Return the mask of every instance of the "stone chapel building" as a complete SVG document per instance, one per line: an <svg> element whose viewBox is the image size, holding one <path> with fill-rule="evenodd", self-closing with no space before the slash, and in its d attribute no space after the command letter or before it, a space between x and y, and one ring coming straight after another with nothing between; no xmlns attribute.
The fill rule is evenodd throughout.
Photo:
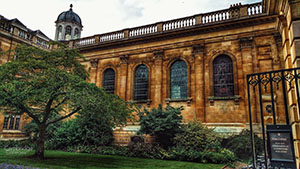
<svg viewBox="0 0 300 169"><path fill-rule="evenodd" d="M81 38L81 33L83 26L80 17L73 11L72 7L59 15L56 21L56 31L55 40L62 41L72 48L77 48L86 59L82 63L90 74L90 81L110 93L116 94L125 100L134 102L148 108L154 108L159 105L184 106L183 117L184 121L195 119L209 126L214 127L217 132L224 133L235 133L249 127L247 88L246 74L299 67L300 47L300 0L263 0L262 2L249 4L234 4L227 9L185 17L167 21L163 21L147 25ZM0 49L5 51L12 48L19 43L24 43L44 48L46 50L52 50L46 42L51 40L40 31L32 31L16 19L10 20L0 16ZM8 117L0 114L0 138L22 137L22 128L28 120L25 116ZM291 109L290 114L294 134L296 155L299 163L300 141L300 122L299 111L296 107L295 95L291 89L288 100ZM115 143L124 144L129 141L129 136L134 134L138 129L138 124L130 124L126 127L115 130ZM284 122L282 101L276 101L279 121ZM1 60L0 64L12 59L14 54L9 54L6 60ZM254 123L259 123L258 111L254 116ZM264 102L270 101L270 97L266 93L263 97Z"/></svg>

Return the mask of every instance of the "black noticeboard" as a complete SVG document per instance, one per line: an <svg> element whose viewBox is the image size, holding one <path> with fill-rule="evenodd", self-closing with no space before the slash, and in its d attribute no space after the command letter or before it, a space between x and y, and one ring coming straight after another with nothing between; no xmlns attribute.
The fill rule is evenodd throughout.
<svg viewBox="0 0 300 169"><path fill-rule="evenodd" d="M268 149L271 166L273 167L294 169L296 169L295 155L294 151L294 147L292 134L291 127L288 125L267 125L268 148Z"/></svg>

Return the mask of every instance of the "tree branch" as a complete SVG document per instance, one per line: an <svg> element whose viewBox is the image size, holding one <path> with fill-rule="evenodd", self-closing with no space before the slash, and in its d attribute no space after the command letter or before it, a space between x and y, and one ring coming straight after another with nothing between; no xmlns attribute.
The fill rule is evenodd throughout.
<svg viewBox="0 0 300 169"><path fill-rule="evenodd" d="M50 109L50 111L53 111L54 110L64 103L67 99L67 97L64 98L64 99L53 108Z"/></svg>
<svg viewBox="0 0 300 169"><path fill-rule="evenodd" d="M81 111L81 107L77 107L76 109L67 115L54 120L47 123L47 126L51 124L55 123L59 121L67 118L78 112L80 109Z"/></svg>
<svg viewBox="0 0 300 169"><path fill-rule="evenodd" d="M37 116L36 116L27 109L24 105L20 104L14 104L11 100L7 99L5 99L6 101L12 105L17 106L15 107L21 109L21 112L23 112L27 114L39 125L41 124L41 123L38 118ZM7 91L4 90L4 93L5 91L8 95Z"/></svg>

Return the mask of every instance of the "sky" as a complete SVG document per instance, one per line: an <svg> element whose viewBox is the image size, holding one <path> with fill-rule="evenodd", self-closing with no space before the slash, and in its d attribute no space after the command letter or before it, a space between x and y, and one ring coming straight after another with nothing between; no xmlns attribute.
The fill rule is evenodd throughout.
<svg viewBox="0 0 300 169"><path fill-rule="evenodd" d="M70 4L73 4L73 11L78 14L81 18L83 26L81 37L84 37L121 30L126 28L130 28L178 18L229 8L231 4L239 3L246 4L258 2L262 0L0 0L0 15L1 15L9 19L17 18L31 30L40 30L48 36L49 38L54 39L55 29L55 21L60 13L70 9Z"/></svg>

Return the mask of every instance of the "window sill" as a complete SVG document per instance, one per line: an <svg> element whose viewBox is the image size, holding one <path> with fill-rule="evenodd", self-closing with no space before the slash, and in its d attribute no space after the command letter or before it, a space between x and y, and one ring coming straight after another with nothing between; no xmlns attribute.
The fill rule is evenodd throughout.
<svg viewBox="0 0 300 169"><path fill-rule="evenodd" d="M179 99L175 98L177 99L173 98L166 98L165 101L168 105L170 102L187 102L187 105L190 106L192 99L193 98L189 97L187 98L177 98Z"/></svg>
<svg viewBox="0 0 300 169"><path fill-rule="evenodd" d="M3 129L2 132L5 133L9 133L7 132L12 133L21 133L22 131L18 129Z"/></svg>
<svg viewBox="0 0 300 169"><path fill-rule="evenodd" d="M146 99L148 100L132 100L133 103L140 104L145 104L146 103L148 107L149 107L152 101L151 99Z"/></svg>
<svg viewBox="0 0 300 169"><path fill-rule="evenodd" d="M208 99L210 102L211 106L215 105L214 104L214 101L219 100L234 100L235 104L236 105L240 104L239 103L240 98L241 100L241 96L237 95L233 95L235 96L220 97L213 96L209 96Z"/></svg>

